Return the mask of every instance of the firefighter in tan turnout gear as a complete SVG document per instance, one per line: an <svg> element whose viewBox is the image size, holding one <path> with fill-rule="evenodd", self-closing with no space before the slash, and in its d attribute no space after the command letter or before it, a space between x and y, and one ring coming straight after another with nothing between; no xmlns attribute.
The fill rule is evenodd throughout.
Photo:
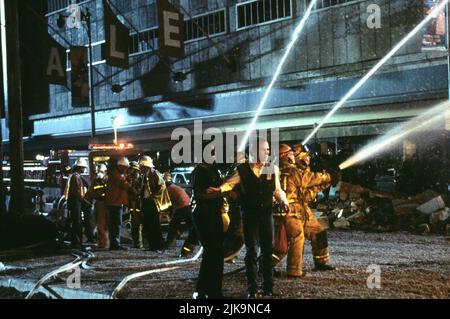
<svg viewBox="0 0 450 319"><path fill-rule="evenodd" d="M130 164L130 166L127 179L130 185L130 188L128 192L129 204L129 210L131 217L131 234L133 242L133 248L142 249L143 247L143 215L141 211L141 192L142 182L141 171L140 166L138 162L132 161Z"/></svg>
<svg viewBox="0 0 450 319"><path fill-rule="evenodd" d="M302 277L304 274L302 270L302 262L304 242L304 229L305 219L304 210L302 206L302 192L300 171L296 168L294 154L290 146L283 144L280 147L280 177L281 187L286 194L289 205L289 212L281 210L274 213L274 225L275 233L274 254L273 256L275 264L282 260L287 253L287 275L291 277Z"/></svg>
<svg viewBox="0 0 450 319"><path fill-rule="evenodd" d="M304 218L304 235L311 243L314 262L315 266L315 270L323 271L336 269L328 263L330 260L328 245L328 239L326 230L322 227L315 217L310 207L310 203L315 200L319 192L331 186L331 176L328 172L319 173L310 171L310 155L306 148L300 144L294 146L293 149L296 165L301 177L301 207Z"/></svg>

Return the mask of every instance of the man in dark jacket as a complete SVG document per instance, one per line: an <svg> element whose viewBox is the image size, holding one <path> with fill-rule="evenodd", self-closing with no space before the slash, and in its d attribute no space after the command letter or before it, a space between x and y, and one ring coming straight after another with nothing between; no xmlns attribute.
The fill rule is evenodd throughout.
<svg viewBox="0 0 450 319"><path fill-rule="evenodd" d="M201 163L195 168L192 174L194 198L196 202L196 207L194 211L194 222L199 238L204 250L197 285L197 290L194 294L194 299L201 299L205 298L214 299L218 299L223 298L222 293L222 282L224 262L223 239L224 238L223 229L222 212L224 201L220 194L209 194L208 189L212 187L216 188L220 186L222 182L220 174L215 164L211 164Z"/></svg>

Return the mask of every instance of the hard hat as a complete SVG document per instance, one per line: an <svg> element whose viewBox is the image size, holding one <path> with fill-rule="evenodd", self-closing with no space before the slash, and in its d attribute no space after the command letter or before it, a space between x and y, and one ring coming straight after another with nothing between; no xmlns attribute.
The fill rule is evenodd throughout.
<svg viewBox="0 0 450 319"><path fill-rule="evenodd" d="M170 172L165 172L163 177L166 182L172 182L172 176Z"/></svg>
<svg viewBox="0 0 450 319"><path fill-rule="evenodd" d="M88 168L88 164L86 160L82 158L80 158L76 161L75 166L77 167Z"/></svg>
<svg viewBox="0 0 450 319"><path fill-rule="evenodd" d="M309 166L311 160L310 155L308 150L305 146L301 144L296 144L298 145L293 146L294 155L297 162L302 162L307 166Z"/></svg>
<svg viewBox="0 0 450 319"><path fill-rule="evenodd" d="M105 164L100 164L97 169L99 173L100 172L105 173L107 170L107 168Z"/></svg>
<svg viewBox="0 0 450 319"><path fill-rule="evenodd" d="M309 153L309 151L307 147L305 145L301 144L297 144L292 147L292 148L295 156L301 153Z"/></svg>
<svg viewBox="0 0 450 319"><path fill-rule="evenodd" d="M130 168L140 171L140 167L138 162L134 161L131 161L133 162L130 162Z"/></svg>
<svg viewBox="0 0 450 319"><path fill-rule="evenodd" d="M65 166L63 170L66 174L71 172L72 168L68 165L66 166Z"/></svg>
<svg viewBox="0 0 450 319"><path fill-rule="evenodd" d="M149 156L142 156L140 160L140 165L146 167L150 168L154 168L156 166L154 166L152 158Z"/></svg>
<svg viewBox="0 0 450 319"><path fill-rule="evenodd" d="M282 157L287 156L291 151L292 153L292 149L289 145L285 144L281 144L279 148L279 156Z"/></svg>
<svg viewBox="0 0 450 319"><path fill-rule="evenodd" d="M117 163L118 167L119 166L129 167L130 165L129 160L125 157L121 158L120 158Z"/></svg>

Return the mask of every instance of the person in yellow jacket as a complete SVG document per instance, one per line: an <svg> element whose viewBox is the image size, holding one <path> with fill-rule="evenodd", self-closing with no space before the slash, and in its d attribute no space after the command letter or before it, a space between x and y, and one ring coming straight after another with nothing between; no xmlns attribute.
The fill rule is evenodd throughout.
<svg viewBox="0 0 450 319"><path fill-rule="evenodd" d="M108 211L105 203L107 182L107 168L105 164L100 164L97 168L97 172L95 178L91 184L86 196L90 201L94 200L94 208L97 224L98 247L104 249L109 247L109 240L107 228L107 217Z"/></svg>
<svg viewBox="0 0 450 319"><path fill-rule="evenodd" d="M305 219L304 230L304 235L311 243L314 262L315 266L315 270L321 271L334 270L333 266L328 264L330 260L330 256L328 246L328 238L326 230L322 227L315 217L310 207L310 203L315 200L319 192L331 186L331 175L325 171L321 173L310 171L310 155L306 148L303 145L299 144L293 147L296 165L301 177L301 209Z"/></svg>
<svg viewBox="0 0 450 319"><path fill-rule="evenodd" d="M294 154L290 146L282 144L279 151L280 161L280 179L281 187L286 194L287 199L289 203L289 211L281 210L274 212L274 228L275 232L274 245L274 254L273 256L275 264L279 262L287 255L287 275L291 277L301 277L305 274L302 270L302 264L305 233L304 231L305 217L304 210L302 206L302 183L301 175L295 164Z"/></svg>
<svg viewBox="0 0 450 319"><path fill-rule="evenodd" d="M70 239L72 248L81 249L83 236L82 229L82 218L81 214L82 210L82 205L85 198L86 190L83 182L81 176L89 166L85 159L77 159L73 172L68 178L68 181L65 188L64 195L67 201L67 206L70 216L71 225L70 230Z"/></svg>
<svg viewBox="0 0 450 319"><path fill-rule="evenodd" d="M128 174L128 179L130 186L128 193L129 201L129 211L131 215L131 232L133 243L133 248L142 249L143 247L143 239L142 235L143 231L143 217L141 209L141 187L142 185L141 170L138 162L130 162L130 168Z"/></svg>

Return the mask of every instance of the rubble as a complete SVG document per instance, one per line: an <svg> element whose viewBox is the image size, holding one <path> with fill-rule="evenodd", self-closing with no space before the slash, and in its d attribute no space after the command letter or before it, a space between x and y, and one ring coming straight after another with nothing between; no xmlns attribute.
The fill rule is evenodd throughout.
<svg viewBox="0 0 450 319"><path fill-rule="evenodd" d="M376 191L360 186L340 181L336 188L336 196L330 201L317 203L315 214L321 224L332 228L343 229L355 229L379 232L396 231L407 231L418 234L436 233L450 236L450 211L445 202L446 196L430 190L423 192L412 197L405 198L392 193Z"/></svg>
<svg viewBox="0 0 450 319"><path fill-rule="evenodd" d="M330 228L329 220L327 216L322 212L318 210L313 210L314 215L317 220L321 225L326 230ZM321 207L322 209L327 207Z"/></svg>
<svg viewBox="0 0 450 319"><path fill-rule="evenodd" d="M435 225L439 224L441 222L445 222L449 217L450 216L448 208L446 209L448 210L442 210L435 212L430 215L430 224Z"/></svg>
<svg viewBox="0 0 450 319"><path fill-rule="evenodd" d="M445 204L441 196L437 196L439 197L434 198L431 200L418 207L417 206L417 210L425 214L430 214L437 211L438 210L445 208Z"/></svg>
<svg viewBox="0 0 450 319"><path fill-rule="evenodd" d="M430 228L428 224L422 224L417 226L416 231L419 234L425 234L430 233Z"/></svg>
<svg viewBox="0 0 450 319"><path fill-rule="evenodd" d="M343 218L336 220L333 224L334 228L341 229L349 229L350 227L350 223L344 218Z"/></svg>

